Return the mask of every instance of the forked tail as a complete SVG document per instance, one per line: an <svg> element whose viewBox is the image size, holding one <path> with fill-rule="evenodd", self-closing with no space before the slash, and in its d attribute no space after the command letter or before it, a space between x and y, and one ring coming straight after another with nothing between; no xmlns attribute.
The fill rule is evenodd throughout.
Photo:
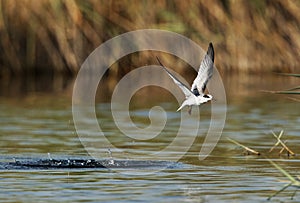
<svg viewBox="0 0 300 203"><path fill-rule="evenodd" d="M185 100L182 104L177 110L178 111L180 111L183 107L188 105L187 102L188 104L188 100Z"/></svg>

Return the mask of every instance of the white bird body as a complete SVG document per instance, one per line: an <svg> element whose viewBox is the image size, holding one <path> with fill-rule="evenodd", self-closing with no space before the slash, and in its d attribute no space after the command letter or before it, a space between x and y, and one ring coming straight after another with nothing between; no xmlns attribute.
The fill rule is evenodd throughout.
<svg viewBox="0 0 300 203"><path fill-rule="evenodd" d="M186 99L182 104L177 110L178 111L179 111L185 106L187 106L198 105L198 106L211 100L212 98L212 96L211 95L207 95L206 94L207 98L199 95L200 96L191 95L191 97L187 98Z"/></svg>
<svg viewBox="0 0 300 203"><path fill-rule="evenodd" d="M212 77L214 60L214 51L212 43L209 43L209 45L207 53L201 63L197 76L193 82L191 89L190 89L177 79L161 62L157 56L157 59L160 64L168 74L183 92L185 95L186 99L178 109L177 111L181 110L183 107L188 106L190 107L188 112L191 113L191 108L194 104L198 106L209 101L213 98L211 95L207 94L204 93L207 84L210 78Z"/></svg>

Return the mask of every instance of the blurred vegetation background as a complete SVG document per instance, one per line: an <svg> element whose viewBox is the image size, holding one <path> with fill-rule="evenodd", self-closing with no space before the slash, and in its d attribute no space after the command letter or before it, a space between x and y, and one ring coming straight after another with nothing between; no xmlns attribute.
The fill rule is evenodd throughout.
<svg viewBox="0 0 300 203"><path fill-rule="evenodd" d="M18 84L14 91L18 92L20 88L25 86L30 89L31 81L43 80L40 89L58 90L65 88L69 80L74 78L84 60L94 49L107 40L120 34L134 30L151 28L169 30L183 35L193 40L205 49L210 41L214 42L216 53L216 65L221 72L260 74L266 72L299 72L300 54L300 0L294 0L201 0L64 0L0 0L0 77L2 94L12 84ZM119 62L126 64L140 64L132 67L139 67L142 61L152 61L153 55L143 53L139 57L133 56ZM128 66L123 66L119 64L117 73L111 73L111 77L117 77L129 71ZM54 84L48 87L44 83Z"/></svg>

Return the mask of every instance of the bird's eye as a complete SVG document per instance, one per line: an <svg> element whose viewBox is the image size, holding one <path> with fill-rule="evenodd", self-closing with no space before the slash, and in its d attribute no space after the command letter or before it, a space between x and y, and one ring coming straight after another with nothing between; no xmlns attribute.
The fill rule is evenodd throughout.
<svg viewBox="0 0 300 203"><path fill-rule="evenodd" d="M207 95L202 96L205 98L211 98Z"/></svg>

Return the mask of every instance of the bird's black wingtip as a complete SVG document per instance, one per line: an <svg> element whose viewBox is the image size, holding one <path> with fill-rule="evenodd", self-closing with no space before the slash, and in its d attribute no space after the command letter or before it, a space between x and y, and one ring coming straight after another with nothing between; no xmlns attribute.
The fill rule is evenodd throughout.
<svg viewBox="0 0 300 203"><path fill-rule="evenodd" d="M156 56L156 58L159 64L164 67L164 66L160 60L158 56Z"/></svg>
<svg viewBox="0 0 300 203"><path fill-rule="evenodd" d="M213 63L214 61L214 48L212 42L210 42L208 48L207 53L208 57L209 55L212 61Z"/></svg>
<svg viewBox="0 0 300 203"><path fill-rule="evenodd" d="M213 43L211 41L209 44L208 51L210 49L214 50Z"/></svg>
<svg viewBox="0 0 300 203"><path fill-rule="evenodd" d="M156 56L157 61L160 62L160 60L158 56Z"/></svg>

